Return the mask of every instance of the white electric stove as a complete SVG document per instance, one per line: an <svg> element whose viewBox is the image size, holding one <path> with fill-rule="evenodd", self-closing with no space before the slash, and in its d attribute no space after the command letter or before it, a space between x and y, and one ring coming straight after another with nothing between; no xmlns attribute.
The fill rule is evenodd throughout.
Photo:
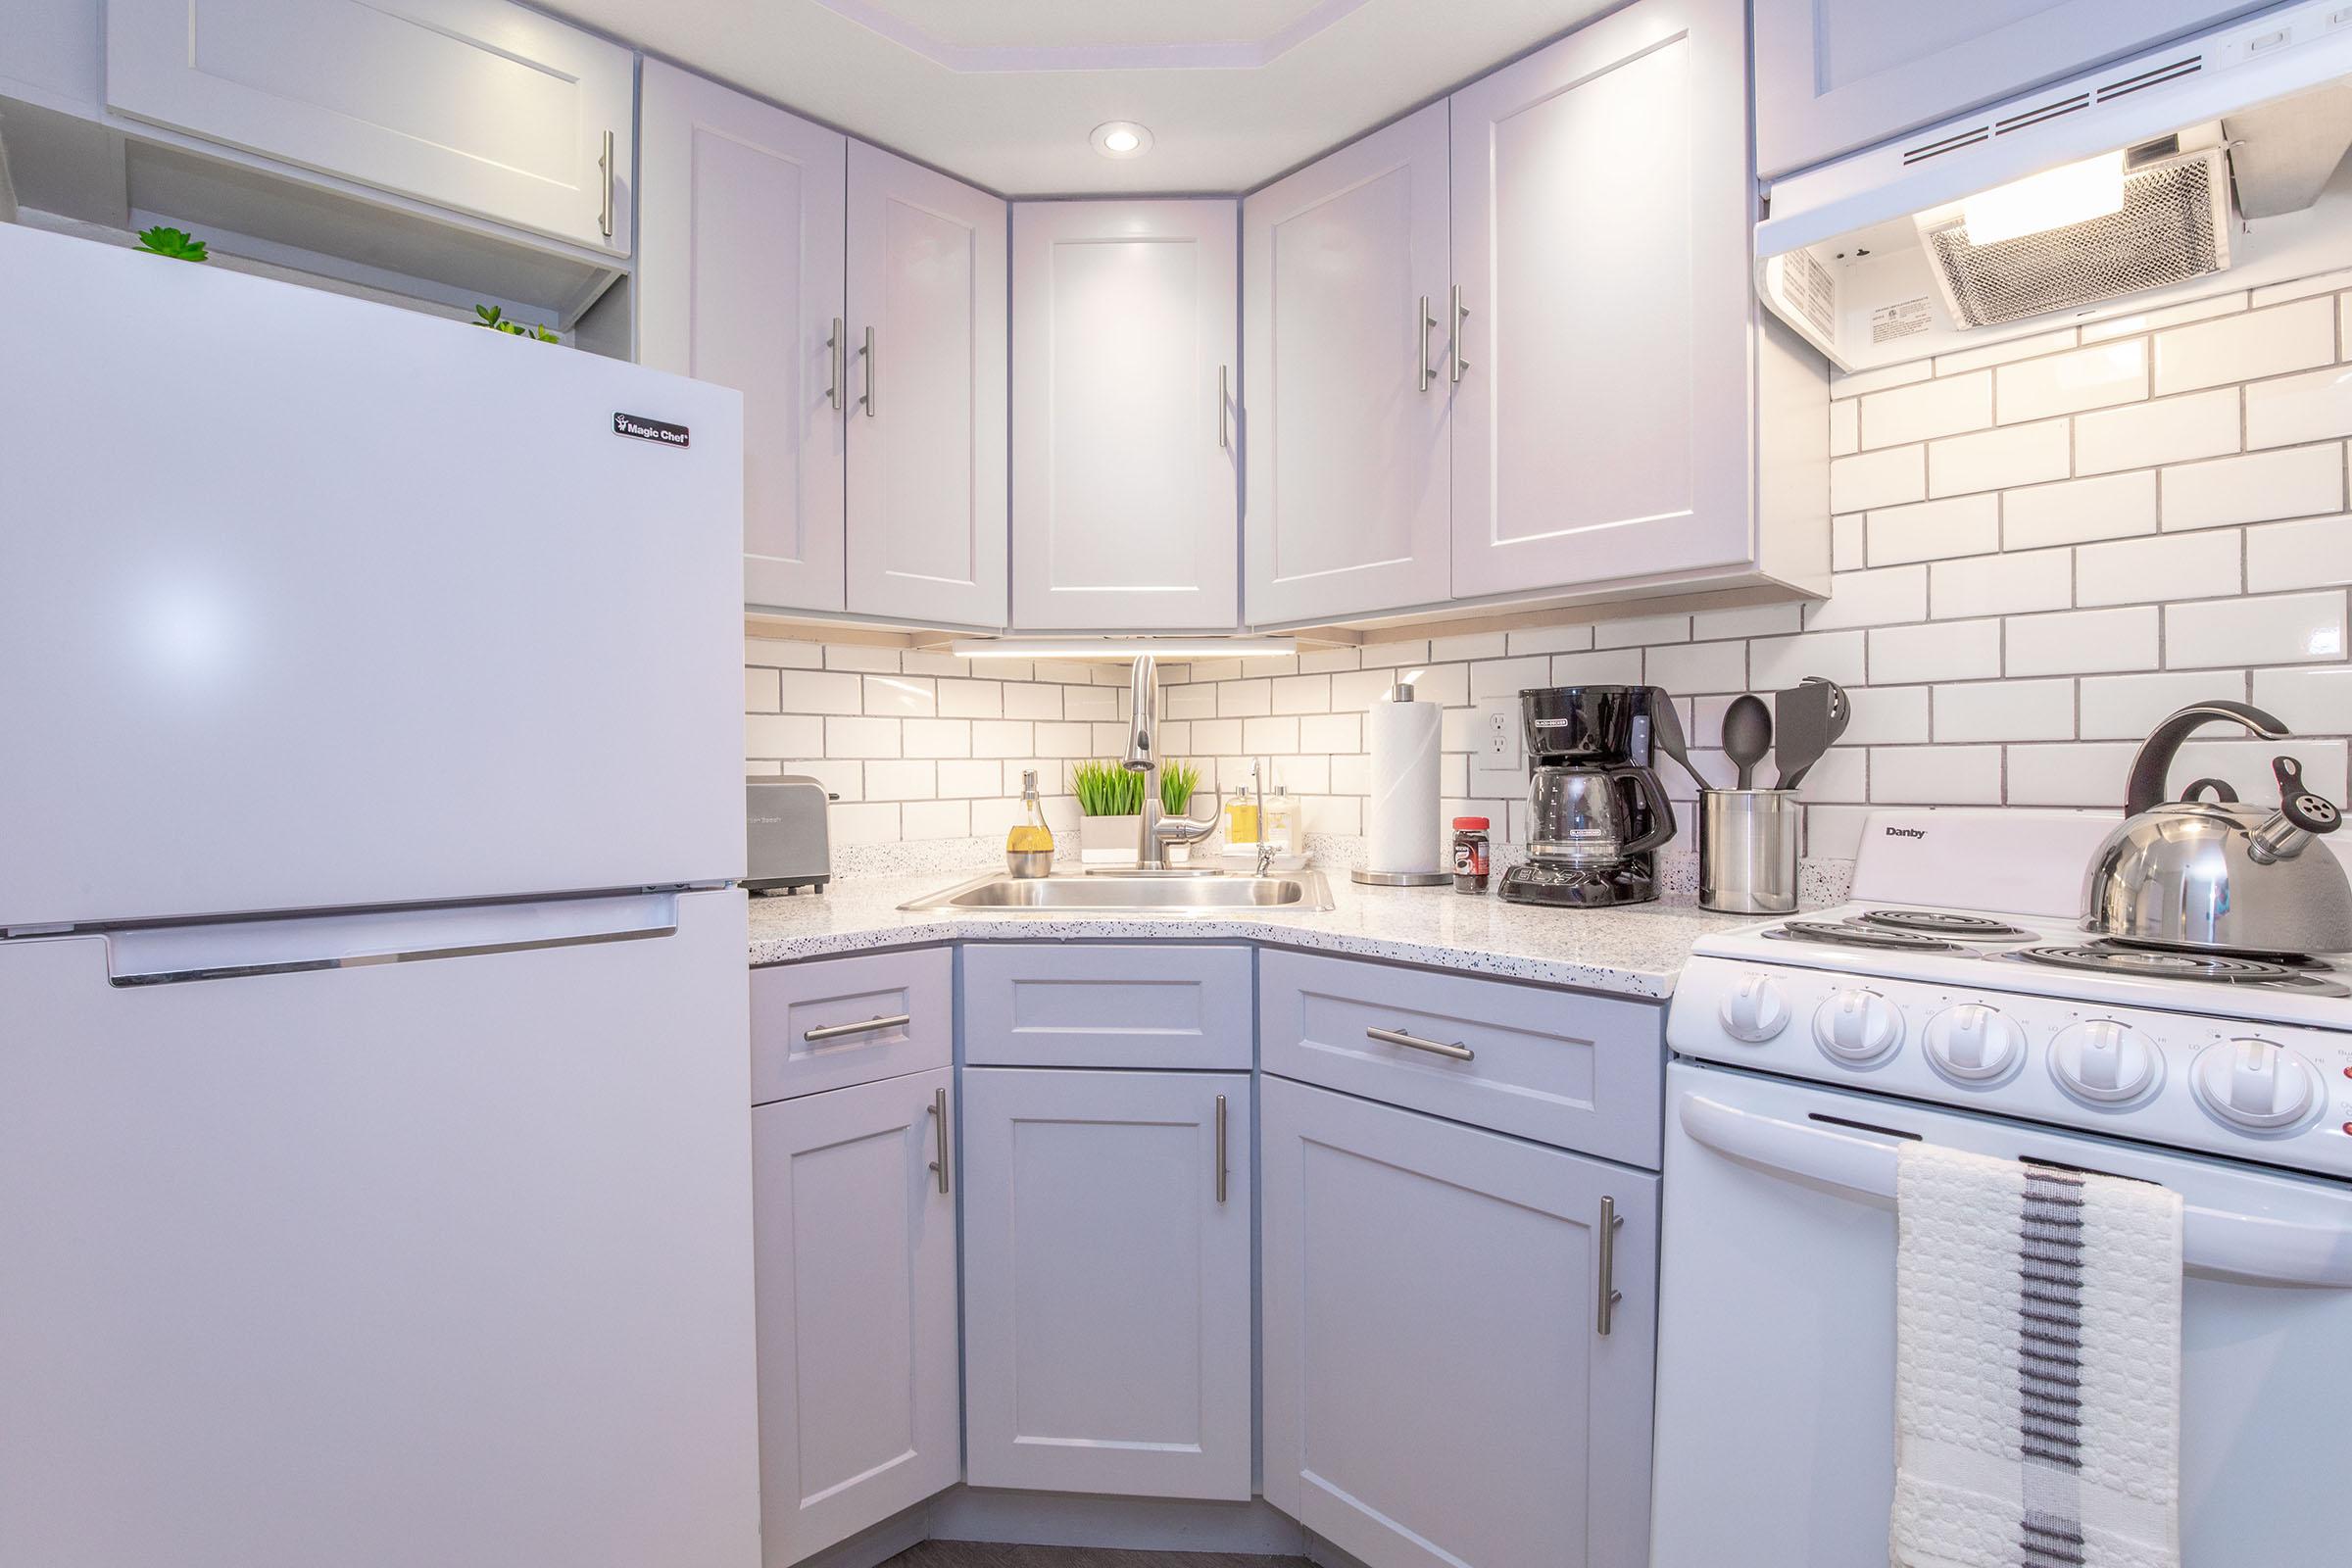
<svg viewBox="0 0 2352 1568"><path fill-rule="evenodd" d="M2146 1350L2182 1356L2181 1534L2184 1568L2352 1561L2352 1527L2331 1501L2352 1462L2352 963L2290 954L2250 960L2127 948L2089 938L2078 917L2083 870L2116 818L2061 811L1880 811L1868 820L1849 904L1740 927L1697 944L1670 1009L1653 1568L1876 1568L1885 1562L1891 1492L1896 1149L1911 1139L2161 1183L2181 1192L2185 1207L2182 1345Z"/></svg>

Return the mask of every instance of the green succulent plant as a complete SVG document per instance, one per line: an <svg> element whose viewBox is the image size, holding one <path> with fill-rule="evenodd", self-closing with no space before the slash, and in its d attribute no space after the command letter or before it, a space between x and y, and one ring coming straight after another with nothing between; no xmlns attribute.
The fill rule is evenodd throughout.
<svg viewBox="0 0 2352 1568"><path fill-rule="evenodd" d="M141 231L137 236L142 249L154 254L172 259L199 263L209 261L209 245L177 227L156 225Z"/></svg>
<svg viewBox="0 0 2352 1568"><path fill-rule="evenodd" d="M1123 816L1141 814L1144 797L1143 772L1128 770L1118 762L1104 760L1091 760L1072 764L1073 792L1078 798L1082 814L1089 816Z"/></svg>
<svg viewBox="0 0 2352 1568"><path fill-rule="evenodd" d="M549 327L517 321L505 317L503 307L478 304L473 308L477 318L474 324L509 334L546 343L561 343L561 337Z"/></svg>

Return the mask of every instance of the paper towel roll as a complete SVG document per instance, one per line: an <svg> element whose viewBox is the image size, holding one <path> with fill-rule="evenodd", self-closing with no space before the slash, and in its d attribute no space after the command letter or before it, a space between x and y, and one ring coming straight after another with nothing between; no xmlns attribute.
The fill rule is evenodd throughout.
<svg viewBox="0 0 2352 1568"><path fill-rule="evenodd" d="M1381 874L1435 873L1446 867L1439 823L1441 709L1434 703L1383 699L1371 706L1368 716L1371 788L1366 828L1368 869Z"/></svg>

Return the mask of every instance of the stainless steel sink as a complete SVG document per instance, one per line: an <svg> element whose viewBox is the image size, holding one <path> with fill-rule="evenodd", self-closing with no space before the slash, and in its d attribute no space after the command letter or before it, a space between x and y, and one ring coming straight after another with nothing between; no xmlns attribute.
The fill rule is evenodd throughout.
<svg viewBox="0 0 2352 1568"><path fill-rule="evenodd" d="M1010 913L1062 911L1107 913L1261 908L1327 910L1334 906L1323 875L1312 870L1263 876L1220 873L1102 873L1016 880L1004 872L993 872L901 906L910 911L961 910Z"/></svg>

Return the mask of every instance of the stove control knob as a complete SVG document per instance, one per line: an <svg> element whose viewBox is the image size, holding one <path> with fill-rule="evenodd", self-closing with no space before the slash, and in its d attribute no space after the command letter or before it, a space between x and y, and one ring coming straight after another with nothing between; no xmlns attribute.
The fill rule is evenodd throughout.
<svg viewBox="0 0 2352 1568"><path fill-rule="evenodd" d="M2192 1069L2192 1083L2198 1099L2217 1119L2241 1128L2261 1130L2288 1127L2302 1120L2322 1097L2323 1087L2317 1070L2297 1053L2264 1040L2243 1037L2212 1045L2199 1054Z"/></svg>
<svg viewBox="0 0 2352 1568"><path fill-rule="evenodd" d="M2023 1027L1995 1007L1977 1004L1962 1004L1942 1010L1930 1021L1923 1037L1923 1049L1935 1068L1948 1078L1966 1084L1984 1084L2008 1074L2024 1056L2027 1041Z"/></svg>
<svg viewBox="0 0 2352 1568"><path fill-rule="evenodd" d="M1740 975L1720 1006L1720 1018L1727 1033L1740 1042L1760 1043L1778 1036L1788 1023L1788 1009L1779 985L1766 974L1752 973Z"/></svg>
<svg viewBox="0 0 2352 1568"><path fill-rule="evenodd" d="M2113 1019L2096 1019L2072 1024L2058 1033L2051 1045L2051 1069L2061 1086L2076 1097L2094 1103L2118 1105L2137 1100L2157 1086L2162 1076L2162 1058L2153 1043L2144 1034Z"/></svg>
<svg viewBox="0 0 2352 1568"><path fill-rule="evenodd" d="M1872 1064L1886 1056L1900 1044L1903 1032L1902 1014L1886 998L1868 990L1848 989L1838 992L1819 1005L1814 1022L1816 1039L1823 1051L1837 1061L1857 1066Z"/></svg>

